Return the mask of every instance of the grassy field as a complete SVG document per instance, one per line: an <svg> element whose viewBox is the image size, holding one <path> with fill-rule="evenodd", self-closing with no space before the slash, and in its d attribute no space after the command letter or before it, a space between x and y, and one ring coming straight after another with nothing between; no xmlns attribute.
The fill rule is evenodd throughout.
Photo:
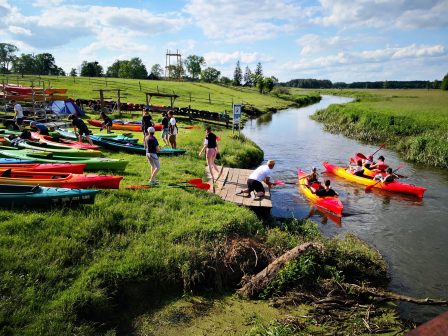
<svg viewBox="0 0 448 336"><path fill-rule="evenodd" d="M388 148L395 149L406 159L421 163L426 165L447 168L448 164L448 92L439 90L331 90L322 92L355 97L355 101L346 105L332 106L325 110L319 111L312 118L324 123L327 130L342 133L347 136L371 143L385 143Z"/></svg>
<svg viewBox="0 0 448 336"><path fill-rule="evenodd" d="M102 89L116 91L105 93L105 97L115 101L117 96L116 89L126 90L121 93L127 96L120 101L146 104L145 92L156 92L179 95L175 103L176 107L186 107L190 105L192 108L217 112L232 111L232 103L243 103L254 107L261 111L265 111L272 108L281 109L290 106L292 102L269 95L260 95L256 88L242 88L228 87L212 84L196 82L186 82L141 80L110 78L100 78L48 76L29 76L21 77L0 75L0 80L13 84L30 85L32 80L35 86L63 88L68 88L68 96L74 99L80 98L87 99L99 99L99 94L96 90ZM151 100L151 104L170 105L170 98L161 98L155 97Z"/></svg>

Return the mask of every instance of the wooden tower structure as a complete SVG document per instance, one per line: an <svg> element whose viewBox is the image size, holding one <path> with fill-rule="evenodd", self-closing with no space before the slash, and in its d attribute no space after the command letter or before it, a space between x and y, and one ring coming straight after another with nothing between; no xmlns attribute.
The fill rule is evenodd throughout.
<svg viewBox="0 0 448 336"><path fill-rule="evenodd" d="M176 67L182 66L182 58L180 53L177 49L176 52L172 52L169 50L167 50L166 55L165 74L165 78L168 79L175 79L180 80L180 74L177 76L173 77L172 74L171 67L174 66L178 66ZM173 63L171 63L172 59L173 58L174 58Z"/></svg>

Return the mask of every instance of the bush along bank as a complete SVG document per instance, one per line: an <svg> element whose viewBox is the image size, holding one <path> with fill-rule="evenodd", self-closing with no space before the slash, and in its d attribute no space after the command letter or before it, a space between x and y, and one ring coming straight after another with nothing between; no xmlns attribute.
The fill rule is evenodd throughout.
<svg viewBox="0 0 448 336"><path fill-rule="evenodd" d="M443 168L448 168L448 131L446 122L435 123L423 122L410 116L404 114L396 115L392 113L381 113L363 106L362 102L355 102L344 105L332 105L326 109L316 112L311 118L324 123L326 131L337 133L341 133L348 137L371 143L386 143L388 148L397 150L404 159L420 163L431 166ZM431 113L426 113L427 120L431 120Z"/></svg>

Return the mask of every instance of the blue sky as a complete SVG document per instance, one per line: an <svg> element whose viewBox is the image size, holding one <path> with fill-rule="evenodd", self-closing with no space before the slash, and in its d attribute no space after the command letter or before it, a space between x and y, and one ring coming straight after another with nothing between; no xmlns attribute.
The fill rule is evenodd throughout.
<svg viewBox="0 0 448 336"><path fill-rule="evenodd" d="M331 0L309 1L267 0L187 0L183 1L113 0L109 1L97 0L0 0L0 42L12 43L19 47L21 53L51 52L55 57L56 63L68 72L72 68L78 68L83 61L98 61L106 69L116 60L140 57L149 70L154 63L165 65L165 52L179 50L183 57L193 54L205 57L207 65L219 69L224 76L232 77L236 61L240 60L243 71L247 65L253 71L258 61L262 63L265 76L274 75L282 81L297 78L313 78L337 81L429 80L440 79L448 72L448 0Z"/></svg>

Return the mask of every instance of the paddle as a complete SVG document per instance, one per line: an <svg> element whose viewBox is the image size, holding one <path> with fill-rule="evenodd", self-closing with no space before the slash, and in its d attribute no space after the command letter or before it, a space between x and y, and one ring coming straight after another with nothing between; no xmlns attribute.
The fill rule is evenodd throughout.
<svg viewBox="0 0 448 336"><path fill-rule="evenodd" d="M187 181L182 181L174 182L177 184L182 183L182 184L186 183L194 185L203 183L202 179L200 178L193 178L195 179L191 179Z"/></svg>
<svg viewBox="0 0 448 336"><path fill-rule="evenodd" d="M380 180L375 183L375 184L367 186L365 189L366 192L369 191L379 183L383 181ZM393 174L398 170L400 169L405 165L401 164L403 165L399 165L393 172L392 170L392 174Z"/></svg>
<svg viewBox="0 0 448 336"><path fill-rule="evenodd" d="M283 185L288 184L295 185L298 183L296 182L287 182L280 180L274 180L272 184L275 185Z"/></svg>
<svg viewBox="0 0 448 336"><path fill-rule="evenodd" d="M385 144L381 144L379 148L372 154L372 157L379 151L385 147Z"/></svg>

